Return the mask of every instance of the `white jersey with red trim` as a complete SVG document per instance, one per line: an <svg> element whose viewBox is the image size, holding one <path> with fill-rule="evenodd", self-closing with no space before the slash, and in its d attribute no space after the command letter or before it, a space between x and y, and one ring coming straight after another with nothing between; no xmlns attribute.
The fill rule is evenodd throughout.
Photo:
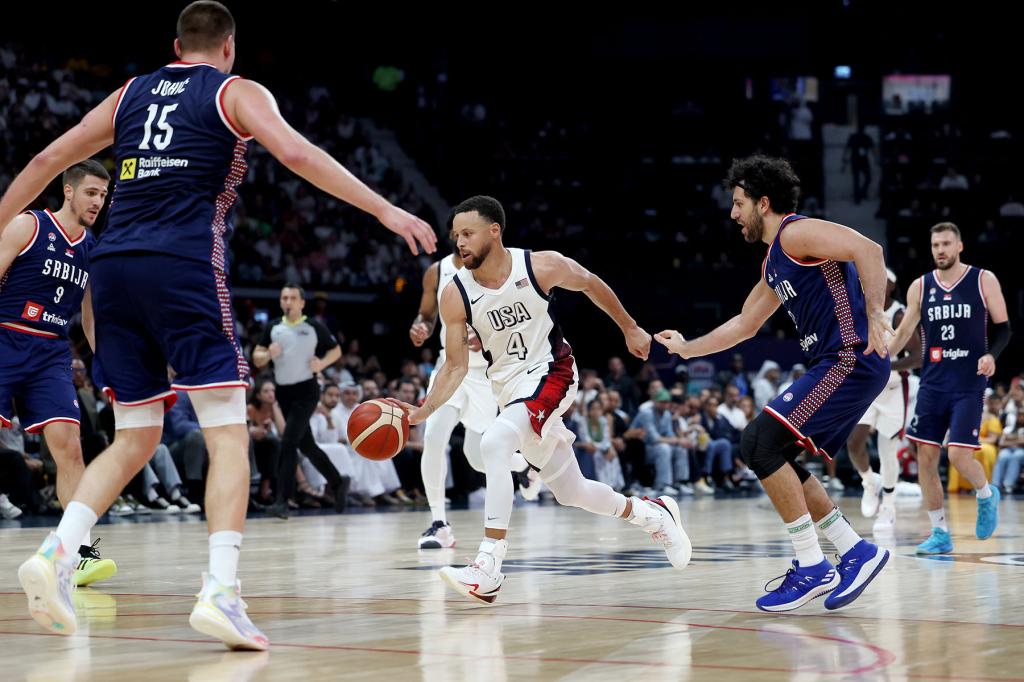
<svg viewBox="0 0 1024 682"><path fill-rule="evenodd" d="M451 282L460 268L456 267L454 261L454 255L449 255L438 262L438 281L436 293L439 310L441 297L445 287ZM487 362L481 351L469 351L469 370L483 374L487 367ZM446 337L446 325L442 317L441 320L440 336L441 346L437 366L441 366L445 362L446 354L444 345Z"/></svg>
<svg viewBox="0 0 1024 682"><path fill-rule="evenodd" d="M469 324L481 339L484 357L488 364L487 375L501 406L505 387L514 385L519 377L536 373L541 377L550 370L552 364L571 355L571 348L564 338L555 316L553 291L547 294L542 291L533 273L530 251L509 247L513 268L504 283L497 289L484 288L475 279L470 269L462 268L453 279L465 304Z"/></svg>

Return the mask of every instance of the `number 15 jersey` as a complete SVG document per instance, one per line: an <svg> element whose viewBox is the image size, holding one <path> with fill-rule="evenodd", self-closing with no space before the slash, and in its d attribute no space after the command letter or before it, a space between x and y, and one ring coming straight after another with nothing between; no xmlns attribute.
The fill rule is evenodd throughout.
<svg viewBox="0 0 1024 682"><path fill-rule="evenodd" d="M229 213L238 195L235 190L248 169L245 158L248 136L229 118L223 106L224 92L239 77L223 73L210 64L175 62L147 75L132 78L121 88L113 118L115 133L116 178L108 219L93 255L98 259L113 253L133 251L157 252L212 264L216 270L225 270L225 247L232 230Z"/></svg>

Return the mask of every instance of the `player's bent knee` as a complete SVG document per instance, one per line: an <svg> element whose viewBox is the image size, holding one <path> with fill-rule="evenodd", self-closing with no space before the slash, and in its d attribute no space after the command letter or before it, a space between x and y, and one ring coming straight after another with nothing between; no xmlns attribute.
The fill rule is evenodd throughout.
<svg viewBox="0 0 1024 682"><path fill-rule="evenodd" d="M245 389L241 387L226 387L193 391L189 395L198 420L202 428L209 428L246 423Z"/></svg>
<svg viewBox="0 0 1024 682"><path fill-rule="evenodd" d="M769 415L763 412L746 426L741 436L740 449L743 458L751 469L761 481L773 474L786 464L786 459L782 453L784 443L777 443L772 436L774 432L773 426L778 425L777 421Z"/></svg>

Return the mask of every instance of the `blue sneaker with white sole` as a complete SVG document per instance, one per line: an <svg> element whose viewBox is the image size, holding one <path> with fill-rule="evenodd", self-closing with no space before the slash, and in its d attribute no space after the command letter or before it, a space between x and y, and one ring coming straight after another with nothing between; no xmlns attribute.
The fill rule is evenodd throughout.
<svg viewBox="0 0 1024 682"><path fill-rule="evenodd" d="M768 591L768 586L772 581L765 585L765 590L769 592L758 599L755 604L761 611L780 612L793 610L816 598L835 590L840 586L840 578L834 567L826 558L818 564L808 567L801 567L796 559L792 561L792 566L784 576L780 576L782 583L775 589Z"/></svg>
<svg viewBox="0 0 1024 682"><path fill-rule="evenodd" d="M841 580L840 585L826 599L824 605L827 610L834 610L846 606L856 599L884 567L890 556L890 552L862 539L845 554L840 557L840 561L836 568Z"/></svg>
<svg viewBox="0 0 1024 682"><path fill-rule="evenodd" d="M978 512L976 524L976 535L978 539L987 539L992 536L998 524L998 506L1001 496L999 489L990 483L988 486L991 491L991 496L985 499L978 499Z"/></svg>
<svg viewBox="0 0 1024 682"><path fill-rule="evenodd" d="M938 528L933 528L930 537L916 547L916 554L923 555L945 554L953 551L953 544L949 532Z"/></svg>

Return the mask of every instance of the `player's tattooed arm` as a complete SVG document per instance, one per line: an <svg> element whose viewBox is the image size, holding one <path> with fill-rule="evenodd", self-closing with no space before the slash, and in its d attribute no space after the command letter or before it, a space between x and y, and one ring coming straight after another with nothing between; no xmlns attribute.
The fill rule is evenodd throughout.
<svg viewBox="0 0 1024 682"><path fill-rule="evenodd" d="M469 354L469 338L467 328L468 320L466 306L458 289L454 284L448 283L442 294L440 304L440 315L446 326L445 346L446 352L446 361L439 368L432 388L425 398L422 407L403 405L410 412L409 417L410 424L414 425L420 423L447 402L459 387L468 372Z"/></svg>
<svg viewBox="0 0 1024 682"><path fill-rule="evenodd" d="M583 293L618 325L623 334L628 349L634 356L646 360L649 354L651 337L628 313L615 293L601 278L584 267L574 260L554 251L544 251L531 254L531 263L538 286L546 293L555 287Z"/></svg>
<svg viewBox="0 0 1024 682"><path fill-rule="evenodd" d="M415 346L420 347L432 334L436 324L437 314L437 289L439 282L439 263L433 263L425 272L423 276L421 301L418 314L412 324L409 332L411 341Z"/></svg>

